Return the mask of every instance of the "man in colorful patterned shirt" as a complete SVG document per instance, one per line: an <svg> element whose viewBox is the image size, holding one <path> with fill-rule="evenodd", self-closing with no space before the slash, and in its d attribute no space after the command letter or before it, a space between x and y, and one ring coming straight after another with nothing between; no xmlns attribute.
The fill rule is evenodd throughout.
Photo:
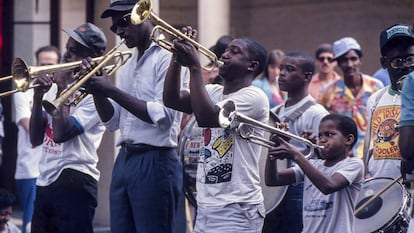
<svg viewBox="0 0 414 233"><path fill-rule="evenodd" d="M355 156L362 157L363 151L364 140L367 124L367 120L368 114L366 106L369 97L375 92L383 87L382 83L376 79L365 74L361 73L360 69L362 53L361 48L357 41L354 38L346 37L339 40L335 41L333 45L334 55L333 61L337 61L338 65L342 72L343 79L330 83L322 89L318 102L324 106L330 113L337 113L351 117L356 122L358 129L358 138L356 146L353 149L351 155Z"/></svg>

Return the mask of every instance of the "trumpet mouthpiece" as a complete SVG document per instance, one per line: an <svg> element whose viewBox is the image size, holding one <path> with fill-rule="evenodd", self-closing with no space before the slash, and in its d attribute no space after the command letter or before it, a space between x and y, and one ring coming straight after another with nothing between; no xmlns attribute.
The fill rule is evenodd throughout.
<svg viewBox="0 0 414 233"><path fill-rule="evenodd" d="M218 68L222 67L224 64L224 62L219 60L217 60L216 65Z"/></svg>

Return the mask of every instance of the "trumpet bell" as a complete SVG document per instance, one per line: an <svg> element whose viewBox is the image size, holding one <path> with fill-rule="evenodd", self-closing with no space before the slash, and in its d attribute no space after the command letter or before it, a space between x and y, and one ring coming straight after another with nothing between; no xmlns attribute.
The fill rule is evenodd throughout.
<svg viewBox="0 0 414 233"><path fill-rule="evenodd" d="M152 21L155 26L151 33L151 40L153 41L161 47L173 53L172 49L173 39L181 39L187 41L197 48L200 53L206 56L209 60L213 62L214 66L208 68L202 67L207 70L212 70L216 66L218 67L224 64L221 60L220 62L217 57L214 53L197 42L172 26L163 20L152 12L152 5L151 0L139 0L134 6L131 12L131 24L138 25L142 23L147 19ZM165 34L165 38L161 39L156 35Z"/></svg>
<svg viewBox="0 0 414 233"><path fill-rule="evenodd" d="M225 128L226 128L230 127L232 122L234 122L233 116L230 115L235 112L236 106L235 108L235 103L232 101L227 101L223 106L220 111L219 116L219 123L220 127Z"/></svg>
<svg viewBox="0 0 414 233"><path fill-rule="evenodd" d="M25 91L29 88L30 84L31 76L29 72L30 68L29 67L23 60L19 58L15 58L12 63L12 71L13 81L17 90L20 91Z"/></svg>
<svg viewBox="0 0 414 233"><path fill-rule="evenodd" d="M131 23L135 25L141 24L143 21L149 17L150 17L152 9L152 2L148 0L141 0L135 4L132 10L131 17Z"/></svg>

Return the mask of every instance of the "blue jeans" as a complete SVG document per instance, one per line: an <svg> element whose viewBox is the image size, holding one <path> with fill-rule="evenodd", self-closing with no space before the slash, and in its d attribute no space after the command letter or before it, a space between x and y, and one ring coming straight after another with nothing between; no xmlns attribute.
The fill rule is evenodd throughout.
<svg viewBox="0 0 414 233"><path fill-rule="evenodd" d="M32 221L32 233L93 233L93 219L97 202L97 181L90 176L78 171L71 169L65 169L54 183L47 186L37 186L35 205Z"/></svg>
<svg viewBox="0 0 414 233"><path fill-rule="evenodd" d="M302 215L303 193L303 182L298 184L289 186L287 191L283 199L276 209L266 215L265 221L263 229L263 233L301 233L303 226Z"/></svg>
<svg viewBox="0 0 414 233"><path fill-rule="evenodd" d="M111 233L129 233L136 232L145 233L149 232L160 233L170 233L174 231L176 218L177 204L182 191L182 178L183 170L175 149L170 148L156 149L151 149L143 151L130 151L122 147L114 165L110 190Z"/></svg>
<svg viewBox="0 0 414 233"><path fill-rule="evenodd" d="M36 178L31 178L33 179L16 179L16 187L18 195L19 201L20 206L23 211L23 214L22 233L26 233L26 229L27 225L31 222L34 208L34 204L36 192Z"/></svg>

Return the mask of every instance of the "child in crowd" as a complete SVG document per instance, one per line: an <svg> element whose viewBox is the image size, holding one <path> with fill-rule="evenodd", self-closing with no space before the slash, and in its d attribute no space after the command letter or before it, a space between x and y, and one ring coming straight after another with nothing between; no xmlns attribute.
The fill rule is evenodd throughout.
<svg viewBox="0 0 414 233"><path fill-rule="evenodd" d="M9 222L12 212L12 207L15 202L16 199L14 195L5 189L1 188L0 189L0 233L21 233L21 232L17 226L10 222Z"/></svg>

